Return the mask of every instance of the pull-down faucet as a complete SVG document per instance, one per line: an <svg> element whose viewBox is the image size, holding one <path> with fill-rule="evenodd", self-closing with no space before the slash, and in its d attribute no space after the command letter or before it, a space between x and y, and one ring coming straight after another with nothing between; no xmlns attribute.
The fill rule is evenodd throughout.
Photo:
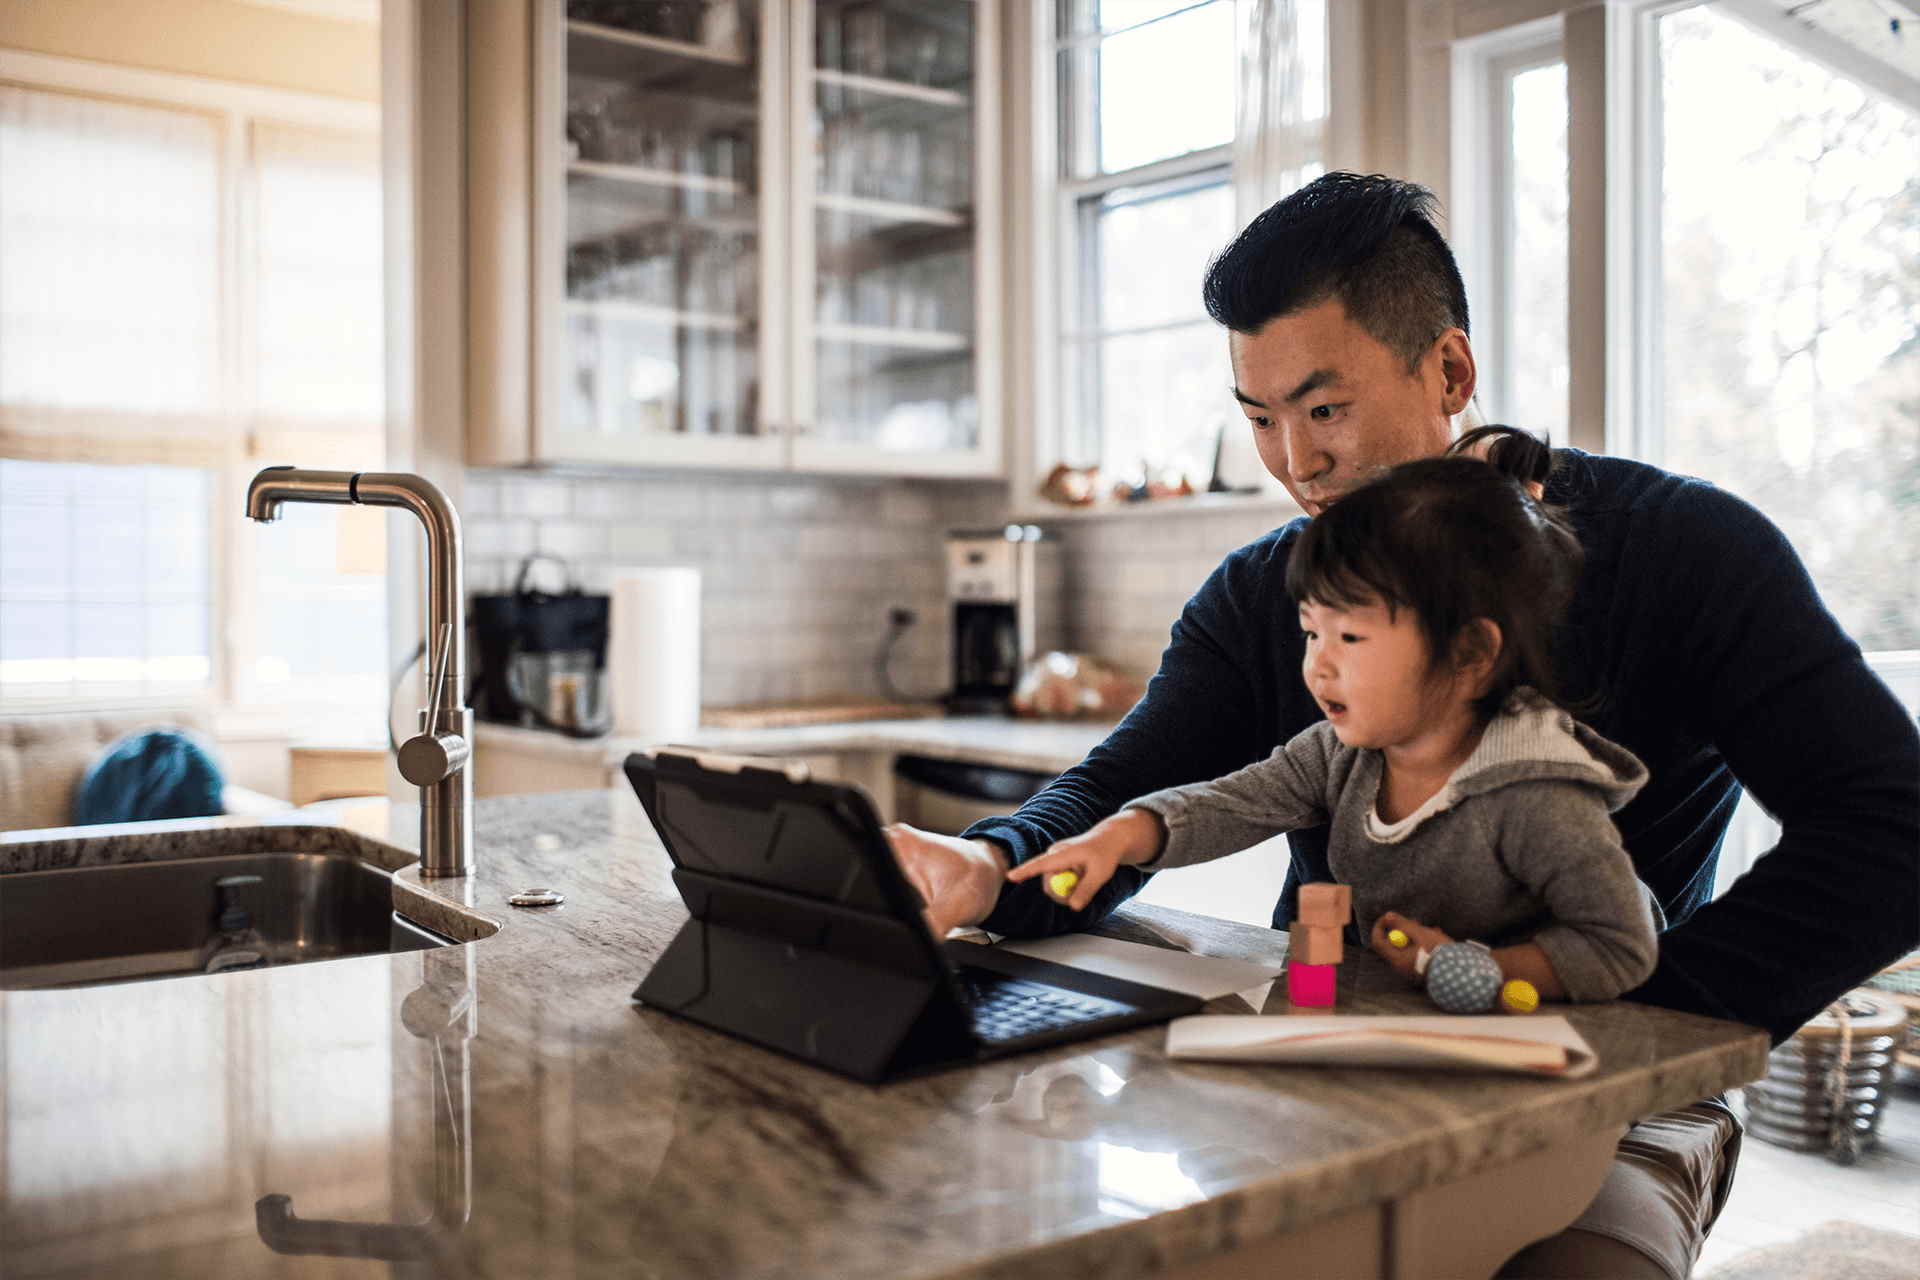
<svg viewBox="0 0 1920 1280"><path fill-rule="evenodd" d="M302 470L287 465L262 469L248 484L246 516L264 523L278 518L282 502L392 506L412 511L426 528L428 568L426 674L430 705L420 712L420 732L400 747L398 761L401 774L420 789L421 875L428 877L466 876L473 872L471 772L466 766L472 749L472 713L464 704L466 681L463 557L459 516L437 486L415 474Z"/></svg>

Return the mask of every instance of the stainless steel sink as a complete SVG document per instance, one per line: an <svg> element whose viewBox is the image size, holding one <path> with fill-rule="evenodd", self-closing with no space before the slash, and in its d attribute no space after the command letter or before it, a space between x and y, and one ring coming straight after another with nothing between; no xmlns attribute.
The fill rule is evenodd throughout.
<svg viewBox="0 0 1920 1280"><path fill-rule="evenodd" d="M341 854L280 852L224 855L18 873L0 876L0 988L19 989L120 982L457 945L395 913L392 873L358 858Z"/></svg>

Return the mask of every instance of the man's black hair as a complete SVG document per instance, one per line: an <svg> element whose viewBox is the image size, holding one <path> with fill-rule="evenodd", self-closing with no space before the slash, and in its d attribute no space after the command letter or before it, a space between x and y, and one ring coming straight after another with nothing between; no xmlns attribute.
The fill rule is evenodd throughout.
<svg viewBox="0 0 1920 1280"><path fill-rule="evenodd" d="M1426 642L1429 672L1441 670L1458 658L1464 630L1477 618L1489 618L1500 627L1502 646L1476 710L1484 720L1500 710L1515 687L1529 686L1559 702L1551 656L1551 633L1571 598L1583 560L1582 548L1564 512L1529 495L1527 484L1546 482L1554 466L1549 443L1512 427L1490 426L1464 434L1444 455L1397 465L1350 492L1309 523L1288 558L1286 584L1292 599L1341 609L1380 603L1392 613L1411 608ZM1571 710L1587 710L1589 703L1564 704Z"/></svg>
<svg viewBox="0 0 1920 1280"><path fill-rule="evenodd" d="M1436 226L1439 205L1431 191L1417 184L1383 176L1333 171L1310 182L1258 214L1208 266L1203 286L1205 309L1215 321L1236 332L1252 334L1274 318L1338 297L1352 321L1406 362L1409 373L1446 328L1469 329L1465 289L1452 252Z"/></svg>

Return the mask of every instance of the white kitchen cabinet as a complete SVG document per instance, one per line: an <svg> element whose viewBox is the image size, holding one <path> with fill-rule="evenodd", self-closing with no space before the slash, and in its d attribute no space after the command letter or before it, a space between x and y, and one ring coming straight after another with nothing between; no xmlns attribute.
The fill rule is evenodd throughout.
<svg viewBox="0 0 1920 1280"><path fill-rule="evenodd" d="M997 476L1003 469L997 318L1001 311L997 0L482 0L468 9L468 461L476 465L587 463L932 476Z"/></svg>

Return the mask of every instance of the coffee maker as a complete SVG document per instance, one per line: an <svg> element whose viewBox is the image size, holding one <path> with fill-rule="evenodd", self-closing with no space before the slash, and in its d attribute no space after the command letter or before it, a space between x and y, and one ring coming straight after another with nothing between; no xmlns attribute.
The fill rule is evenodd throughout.
<svg viewBox="0 0 1920 1280"><path fill-rule="evenodd" d="M1049 545L1040 527L1031 525L1008 525L1000 529L951 531L946 540L947 583L952 619L952 690L947 700L950 711L958 713L1004 712L1023 668L1036 652L1041 629L1040 609L1043 545Z"/></svg>

